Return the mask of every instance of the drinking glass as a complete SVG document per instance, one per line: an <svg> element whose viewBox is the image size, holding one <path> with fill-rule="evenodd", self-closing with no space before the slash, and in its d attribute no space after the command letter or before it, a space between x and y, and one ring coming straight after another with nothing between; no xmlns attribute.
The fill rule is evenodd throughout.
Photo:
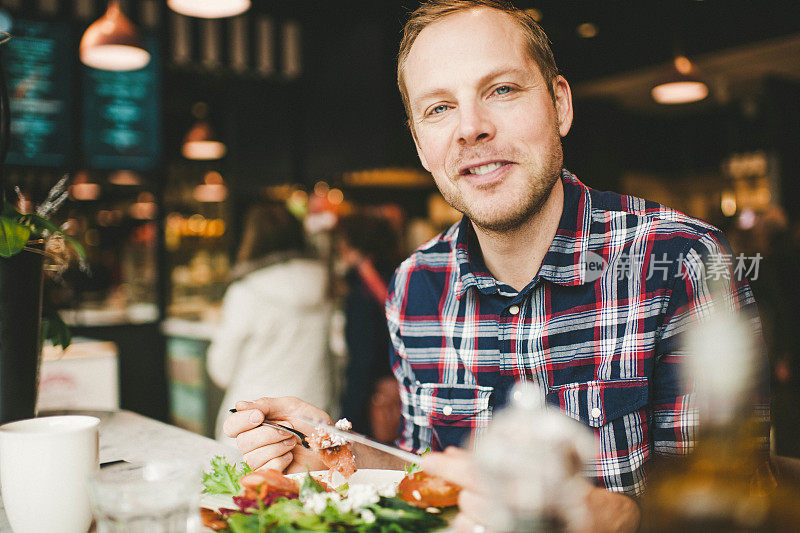
<svg viewBox="0 0 800 533"><path fill-rule="evenodd" d="M195 533L199 530L200 518L199 514L200 482L200 469L198 465L181 461L155 461L143 463L122 463L102 469L89 480L89 490L98 533Z"/></svg>

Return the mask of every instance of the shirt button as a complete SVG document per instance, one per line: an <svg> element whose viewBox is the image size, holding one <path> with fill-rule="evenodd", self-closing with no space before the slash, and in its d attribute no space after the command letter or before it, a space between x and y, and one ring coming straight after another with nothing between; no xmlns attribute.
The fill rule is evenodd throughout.
<svg viewBox="0 0 800 533"><path fill-rule="evenodd" d="M508 310L511 315L516 315L518 314L520 310L519 306L515 305L513 305Z"/></svg>
<svg viewBox="0 0 800 533"><path fill-rule="evenodd" d="M596 407L591 409L590 416L591 418L596 419L600 418L601 414L602 414L601 409L600 409Z"/></svg>
<svg viewBox="0 0 800 533"><path fill-rule="evenodd" d="M447 405L443 407L442 411L445 416L448 416L452 414L453 410L452 406L448 405Z"/></svg>

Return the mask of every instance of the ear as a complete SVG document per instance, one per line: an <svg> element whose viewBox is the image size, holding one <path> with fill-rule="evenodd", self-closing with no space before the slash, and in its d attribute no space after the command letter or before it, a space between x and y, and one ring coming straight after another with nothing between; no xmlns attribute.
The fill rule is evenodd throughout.
<svg viewBox="0 0 800 533"><path fill-rule="evenodd" d="M409 120L409 128L411 132L414 142L418 156L423 167L429 172L431 172L428 163L422 150L420 147L417 136L415 132L413 124Z"/></svg>
<svg viewBox="0 0 800 533"><path fill-rule="evenodd" d="M571 89L567 81L564 77L559 75L553 82L553 92L555 100L554 103L558 118L558 127L560 136L565 137L570 130L573 118L573 109L571 93Z"/></svg>

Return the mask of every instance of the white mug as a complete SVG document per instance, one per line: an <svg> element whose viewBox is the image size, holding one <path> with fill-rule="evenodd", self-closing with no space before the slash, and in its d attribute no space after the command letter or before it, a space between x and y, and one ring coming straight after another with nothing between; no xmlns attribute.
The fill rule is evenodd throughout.
<svg viewBox="0 0 800 533"><path fill-rule="evenodd" d="M40 533L48 531L64 533L86 533L91 524L92 517L87 486L88 478L98 470L98 433L99 419L87 416L70 415L28 419L9 423L0 427L0 483L5 511L14 533Z"/></svg>

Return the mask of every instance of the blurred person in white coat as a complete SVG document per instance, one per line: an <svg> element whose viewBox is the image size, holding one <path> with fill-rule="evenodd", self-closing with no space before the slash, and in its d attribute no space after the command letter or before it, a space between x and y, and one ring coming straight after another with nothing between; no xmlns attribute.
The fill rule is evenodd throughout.
<svg viewBox="0 0 800 533"><path fill-rule="evenodd" d="M238 401L255 399L265 395L274 397L293 396L317 405L331 406L333 387L328 346L330 320L332 308L329 298L327 270L325 264L307 253L302 225L283 205L253 205L247 213L243 235L235 266L231 273L232 282L224 295L221 323L208 351L207 362L209 375L215 383L226 391L217 419L216 434L218 440L233 442L222 433L222 425L231 407Z"/></svg>

